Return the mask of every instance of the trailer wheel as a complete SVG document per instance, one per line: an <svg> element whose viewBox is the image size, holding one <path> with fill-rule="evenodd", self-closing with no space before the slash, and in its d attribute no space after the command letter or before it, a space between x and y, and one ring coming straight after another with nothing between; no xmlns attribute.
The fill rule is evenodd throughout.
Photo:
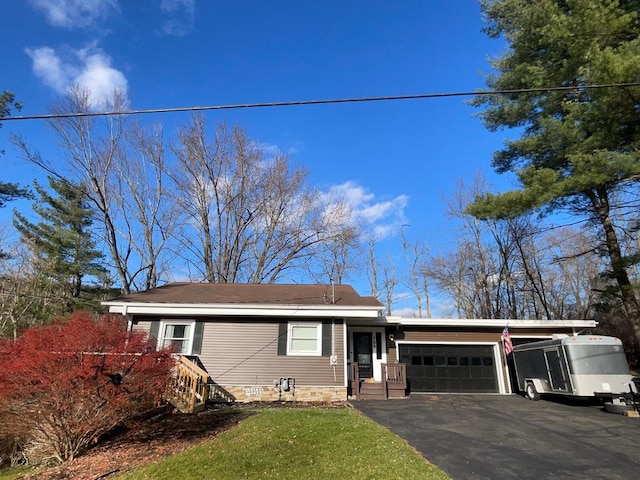
<svg viewBox="0 0 640 480"><path fill-rule="evenodd" d="M528 382L525 388L525 392L526 398L530 400L535 401L539 400L540 396L532 382Z"/></svg>
<svg viewBox="0 0 640 480"><path fill-rule="evenodd" d="M624 414L625 411L632 411L634 406L623 404L618 404L610 402L605 402L603 406L604 411L609 413L620 414Z"/></svg>

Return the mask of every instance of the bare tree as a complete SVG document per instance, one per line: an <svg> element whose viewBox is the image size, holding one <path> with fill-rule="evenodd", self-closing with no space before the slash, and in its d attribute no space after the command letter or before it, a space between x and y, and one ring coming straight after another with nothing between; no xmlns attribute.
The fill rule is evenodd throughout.
<svg viewBox="0 0 640 480"><path fill-rule="evenodd" d="M469 189L460 181L454 194L448 202L447 214L460 223L457 260L464 263L457 267L458 273L455 278L460 278L461 283L456 287L457 293L463 295L458 303L465 316L469 318L499 318L499 312L501 303L497 293L497 286L501 285L502 278L500 266L501 262L492 240L492 236L487 222L483 222L467 214L465 210L469 204L478 193L487 190L485 179L478 175ZM440 281L440 287L444 286L442 276L432 270L435 279Z"/></svg>
<svg viewBox="0 0 640 480"><path fill-rule="evenodd" d="M376 248L377 239L375 235L373 234L368 236L367 241L366 272L369 283L370 293L376 298L380 299L379 263L377 259Z"/></svg>
<svg viewBox="0 0 640 480"><path fill-rule="evenodd" d="M396 268L391 255L388 255L385 261L379 264L379 269L382 277L381 282L381 293L384 300L383 302L386 306L387 314L391 316L394 300L395 290L399 281L396 272Z"/></svg>
<svg viewBox="0 0 640 480"><path fill-rule="evenodd" d="M448 310L446 306L441 307L443 313L460 318L473 318L475 315L473 298L469 295L472 291L469 287L467 282L466 273L468 261L465 256L466 250L459 245L457 249L442 256L435 256L431 258L427 267L427 272L435 285L442 293L452 301L451 311Z"/></svg>
<svg viewBox="0 0 640 480"><path fill-rule="evenodd" d="M333 242L339 245L349 245L358 234L351 224L351 216L344 202L325 203L319 192L306 184L307 171L293 167L287 156L279 153L270 157L238 127L231 129L224 125L219 125L211 141L203 116L195 115L189 125L178 133L178 144L174 149L176 163L165 170L175 184L176 201L182 208L187 218L181 237L185 259L205 281L224 283L246 282L251 283L272 283L293 271L307 271L314 255ZM198 240L192 243L194 233Z"/></svg>
<svg viewBox="0 0 640 480"><path fill-rule="evenodd" d="M358 263L357 257L359 246L357 241L358 235L354 226L353 229L348 229L349 236L340 235L329 241L321 243L316 249L316 253L311 257L306 268L313 279L319 283L324 283L328 279L337 284L342 284L348 276L351 271L355 270Z"/></svg>
<svg viewBox="0 0 640 480"><path fill-rule="evenodd" d="M0 337L7 336L17 337L19 330L25 328L39 324L54 315L62 313L64 304L63 298L51 279L40 273L41 269L37 268L37 263L43 259L34 258L31 250L25 244L17 243L9 246L6 251L7 255L0 258Z"/></svg>
<svg viewBox="0 0 640 480"><path fill-rule="evenodd" d="M95 213L100 242L109 253L110 265L117 278L122 293L151 288L157 285L161 275L161 257L174 226L174 211L167 201L163 176L164 164L164 147L161 130L146 131L137 125L130 125L122 115L113 115L99 119L91 116L50 118L49 123L55 132L67 160L68 171L42 158L38 152L32 151L21 137L14 137L13 142L24 154L26 160L39 166L58 179L70 178L87 186L87 197ZM75 87L51 107L53 114L88 113L92 111L92 97L89 91ZM128 104L124 94L116 91L105 109L115 111L121 110Z"/></svg>
<svg viewBox="0 0 640 480"><path fill-rule="evenodd" d="M455 251L433 259L430 263L428 269L438 288L447 294L454 302L457 314L471 318L532 318L541 319L584 318L593 313L595 298L593 290L598 282L598 269L603 266L595 254L596 249L580 231L566 228L545 237L532 214L513 219L481 221L465 213L467 204L477 195L487 190L482 179L478 179L468 191L461 185L450 203L449 213L460 222L461 227Z"/></svg>
<svg viewBox="0 0 640 480"><path fill-rule="evenodd" d="M166 168L165 149L162 127L156 126L147 131L136 123L128 127L126 137L130 148L126 151L120 149L114 163L114 182L116 189L113 193L115 202L120 209L120 216L123 220L120 230L124 239L128 239L139 261L139 269L128 274L137 290L145 290L156 287L163 276L162 255L166 250L166 246L174 232L178 215L175 203L170 201L164 173Z"/></svg>
<svg viewBox="0 0 640 480"><path fill-rule="evenodd" d="M581 231L566 226L545 236L551 258L551 264L555 266L559 277L559 281L546 281L548 285L558 286L551 293L557 298L554 303L564 305L562 312L565 318L593 318L595 307L598 301L598 290L605 288L605 282L600 273L606 268L606 264L593 248L593 243L590 238Z"/></svg>
<svg viewBox="0 0 640 480"><path fill-rule="evenodd" d="M116 189L113 180L114 164L123 147L122 143L125 131L125 119L121 116L108 116L102 124L94 117L68 117L60 116L48 121L57 135L60 144L67 158L67 164L72 172L66 173L59 167L42 158L39 153L31 150L24 139L20 137L13 137L13 142L24 154L26 160L41 167L54 177L63 180L69 175L73 176L77 182L87 185L87 197L95 209L97 222L100 226L100 235L109 252L112 265L120 284L123 293L130 293L134 277L129 266L133 249L130 236L122 238L119 228L118 210L112 194ZM51 107L52 114L87 113L92 109L90 92L75 86L69 93ZM120 110L127 102L123 94L115 92L113 99L112 110Z"/></svg>
<svg viewBox="0 0 640 480"><path fill-rule="evenodd" d="M374 232L367 237L366 272L369 282L371 294L386 306L386 313L391 316L396 293L395 291L399 281L395 263L391 254L387 254L381 261L379 254L376 250L379 239Z"/></svg>
<svg viewBox="0 0 640 480"><path fill-rule="evenodd" d="M423 318L423 301L424 303L424 312L427 318L431 318L429 290L428 269L426 266L428 261L429 249L427 244L420 241L410 242L407 240L404 228L402 228L400 237L402 249L408 268L406 283L416 298L418 313L418 318Z"/></svg>

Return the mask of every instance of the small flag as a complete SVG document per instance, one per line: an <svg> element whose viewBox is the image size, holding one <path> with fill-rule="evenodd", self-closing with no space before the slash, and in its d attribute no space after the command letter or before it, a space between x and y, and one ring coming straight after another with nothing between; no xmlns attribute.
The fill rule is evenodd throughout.
<svg viewBox="0 0 640 480"><path fill-rule="evenodd" d="M512 354L513 350L513 345L510 336L508 328L508 326L505 326L502 332L501 337L502 340L504 344L504 350L506 355Z"/></svg>

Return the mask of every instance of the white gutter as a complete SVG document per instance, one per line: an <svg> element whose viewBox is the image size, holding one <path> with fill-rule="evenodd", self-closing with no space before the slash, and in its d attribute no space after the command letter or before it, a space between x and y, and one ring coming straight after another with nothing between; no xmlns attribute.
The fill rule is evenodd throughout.
<svg viewBox="0 0 640 480"><path fill-rule="evenodd" d="M386 321L391 325L408 326L449 327L503 327L508 326L509 329L527 328L560 327L587 328L593 328L597 326L596 320L540 320L502 319L429 319L405 318L389 316Z"/></svg>
<svg viewBox="0 0 640 480"><path fill-rule="evenodd" d="M139 302L128 302L108 301L101 304L109 307L109 313L129 314L188 315L204 316L209 315L213 316L278 317L326 317L330 316L344 318L379 318L380 307L344 306L329 305L325 306L311 305L283 305L261 304L244 305L236 304L186 304L182 303L168 304L158 304Z"/></svg>

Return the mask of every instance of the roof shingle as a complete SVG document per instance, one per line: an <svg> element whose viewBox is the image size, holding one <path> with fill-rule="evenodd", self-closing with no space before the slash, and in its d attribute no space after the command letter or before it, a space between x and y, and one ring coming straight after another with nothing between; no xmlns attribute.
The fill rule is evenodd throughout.
<svg viewBox="0 0 640 480"><path fill-rule="evenodd" d="M242 304L305 305L332 305L362 307L384 307L376 298L368 296L360 296L350 285L298 284L226 284L204 283L172 283L156 288L115 298L112 302L141 303L200 304ZM335 295L335 301L332 301L332 295Z"/></svg>

